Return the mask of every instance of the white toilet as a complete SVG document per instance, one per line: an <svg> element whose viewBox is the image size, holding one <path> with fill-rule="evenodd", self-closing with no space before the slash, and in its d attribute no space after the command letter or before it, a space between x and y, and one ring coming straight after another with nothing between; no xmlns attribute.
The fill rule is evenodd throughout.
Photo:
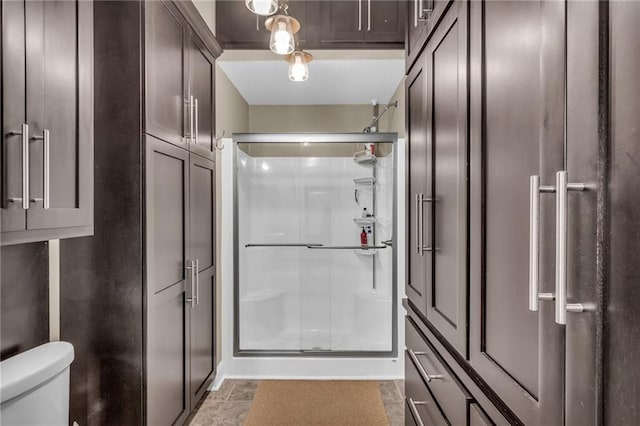
<svg viewBox="0 0 640 426"><path fill-rule="evenodd" d="M70 365L74 358L73 346L66 342L50 342L14 356L0 363L0 422L3 426L24 425L69 425L69 377Z"/></svg>

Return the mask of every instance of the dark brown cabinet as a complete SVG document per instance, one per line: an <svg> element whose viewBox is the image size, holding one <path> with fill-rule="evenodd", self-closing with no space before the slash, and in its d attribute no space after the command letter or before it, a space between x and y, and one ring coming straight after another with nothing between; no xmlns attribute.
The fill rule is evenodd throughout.
<svg viewBox="0 0 640 426"><path fill-rule="evenodd" d="M215 206L215 172L214 163L191 153L189 165L189 209L190 255L195 291L195 302L190 307L189 314L190 337L189 346L190 384L189 384L191 407L192 411L206 391L212 379L215 366L215 342L214 338L215 326Z"/></svg>
<svg viewBox="0 0 640 426"><path fill-rule="evenodd" d="M61 244L61 336L76 348L71 377L70 418L81 424L183 424L204 394L215 375L215 214L214 111L214 66L221 49L192 2L130 1L97 1L94 17L96 77L96 135L95 154L96 232L92 238L70 239Z"/></svg>
<svg viewBox="0 0 640 426"><path fill-rule="evenodd" d="M346 1L319 1L319 10L320 24L318 30L318 45L335 46L341 43L360 43L364 42L387 43L402 43L404 36L404 2L369 0L350 0Z"/></svg>
<svg viewBox="0 0 640 426"><path fill-rule="evenodd" d="M453 0L411 0L407 2L405 14L405 21L406 29L405 34L406 68L409 70L420 54L432 32L435 30L447 9L451 6Z"/></svg>
<svg viewBox="0 0 640 426"><path fill-rule="evenodd" d="M328 49L355 48L402 48L404 43L405 14L406 6L404 1L355 0L339 1L308 1L297 0L288 2L288 13L302 23L298 38L302 48ZM270 35L264 26L265 17L257 17L246 8L243 2L224 0L217 4L216 20L217 24L217 37L224 48L237 49L267 49Z"/></svg>
<svg viewBox="0 0 640 426"><path fill-rule="evenodd" d="M264 23L268 17L260 16L252 13L248 10L243 1L227 0L221 0L216 3L216 20L217 40L226 49L253 49L257 48L264 49L268 48L270 36L270 32L265 27ZM310 47L309 29L314 26L306 20L310 10L315 11L316 6L314 2L302 0L292 0L287 2L288 8L288 13L300 22L301 28L297 35L299 41L303 47Z"/></svg>
<svg viewBox="0 0 640 426"><path fill-rule="evenodd" d="M214 264L215 240L214 236L215 178L213 162L147 135L146 140L146 214L147 280L148 295L147 306L147 416L149 424L181 423L197 404L211 382L214 368Z"/></svg>
<svg viewBox="0 0 640 426"><path fill-rule="evenodd" d="M467 328L466 302L467 298L467 200L468 186L467 77L467 36L468 32L467 3L457 1L449 10L410 73L407 82L409 165L409 199L412 204L408 210L409 236L409 276L407 294L416 307L462 354L466 354Z"/></svg>
<svg viewBox="0 0 640 426"><path fill-rule="evenodd" d="M2 39L2 127L3 131L2 170L2 245L90 235L93 231L93 44L92 2L58 1L33 1L29 2L2 2Z"/></svg>
<svg viewBox="0 0 640 426"><path fill-rule="evenodd" d="M445 362L471 393L470 424L597 424L602 412L603 373L602 369L603 291L602 274L609 260L601 256L606 245L606 226L598 219L607 208L603 164L607 164L606 115L607 101L606 60L608 12L602 4L587 2L561 4L535 1L473 2L437 2L423 24L424 45L410 45L406 80L408 160L408 307L412 318ZM453 397L431 392L441 409L454 401Z"/></svg>
<svg viewBox="0 0 640 426"><path fill-rule="evenodd" d="M426 314L428 283L431 272L430 268L432 264L431 260L432 252L424 249L424 223L430 224L432 210L428 209L424 210L425 197L429 198L429 179L432 175L431 164L428 158L427 133L427 103L426 88L428 81L426 62L423 57L411 71L406 80L407 128L406 132L409 156L408 171L407 199L409 204L407 210L408 235L407 240L409 245L407 249L407 280L406 293L409 299L422 313Z"/></svg>
<svg viewBox="0 0 640 426"><path fill-rule="evenodd" d="M215 62L213 56L183 18L176 5L170 2L157 1L147 3L146 12L146 132L158 138L212 159L214 155L215 136L214 109L214 84Z"/></svg>
<svg viewBox="0 0 640 426"><path fill-rule="evenodd" d="M149 424L169 424L182 423L190 413L189 370L189 354L190 306L195 296L193 275L190 262L189 211L184 207L189 206L189 152L148 136L146 140L146 224L147 304L146 323L147 345L147 420Z"/></svg>

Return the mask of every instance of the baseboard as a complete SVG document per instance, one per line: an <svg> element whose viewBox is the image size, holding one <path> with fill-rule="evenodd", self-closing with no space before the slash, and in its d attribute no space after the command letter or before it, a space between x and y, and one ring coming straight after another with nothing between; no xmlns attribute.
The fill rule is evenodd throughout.
<svg viewBox="0 0 640 426"><path fill-rule="evenodd" d="M208 391L218 391L222 385L225 379L226 378L224 374L223 361L222 361L217 365L216 370L216 374L213 381L212 382L208 389Z"/></svg>

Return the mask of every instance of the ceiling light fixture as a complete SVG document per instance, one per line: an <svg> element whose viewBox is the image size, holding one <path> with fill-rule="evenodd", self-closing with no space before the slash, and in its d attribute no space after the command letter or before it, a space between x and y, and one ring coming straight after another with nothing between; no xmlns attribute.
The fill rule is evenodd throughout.
<svg viewBox="0 0 640 426"><path fill-rule="evenodd" d="M294 52L295 46L294 34L300 30L300 23L295 18L288 16L286 3L282 3L280 7L283 12L284 13L272 16L265 21L265 27L271 32L270 43L270 48L274 53L282 55L287 55Z"/></svg>
<svg viewBox="0 0 640 426"><path fill-rule="evenodd" d="M278 8L278 0L245 0L245 4L248 9L253 13L257 15L266 16L272 15L277 12Z"/></svg>
<svg viewBox="0 0 640 426"><path fill-rule="evenodd" d="M303 82L307 80L309 76L308 63L312 61L313 57L310 53L301 50L297 50L294 52L286 56L285 59L289 64L289 70L288 75L290 80L296 82Z"/></svg>

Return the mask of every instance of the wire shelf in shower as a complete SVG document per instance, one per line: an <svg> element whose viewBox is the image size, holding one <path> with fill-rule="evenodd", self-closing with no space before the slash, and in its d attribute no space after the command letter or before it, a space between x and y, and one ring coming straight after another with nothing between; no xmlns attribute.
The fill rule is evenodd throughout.
<svg viewBox="0 0 640 426"><path fill-rule="evenodd" d="M360 227L363 227L372 225L376 222L376 218L374 217L355 217L357 218L353 218L353 222Z"/></svg>
<svg viewBox="0 0 640 426"><path fill-rule="evenodd" d="M355 185L359 187L372 187L374 186L376 182L376 178L374 177L362 177L364 178L359 178L353 179Z"/></svg>
<svg viewBox="0 0 640 426"><path fill-rule="evenodd" d="M377 159L375 155L370 152L365 150L366 151L360 151L354 154L354 161L359 164L366 165L371 165L376 163Z"/></svg>

